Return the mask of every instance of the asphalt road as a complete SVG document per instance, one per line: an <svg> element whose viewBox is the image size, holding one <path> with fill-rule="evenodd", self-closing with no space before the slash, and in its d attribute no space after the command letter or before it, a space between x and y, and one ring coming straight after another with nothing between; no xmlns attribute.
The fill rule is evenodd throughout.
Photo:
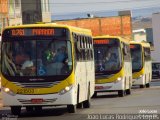
<svg viewBox="0 0 160 120"><path fill-rule="evenodd" d="M142 112L153 112L157 114L160 114L160 80L152 80L155 81L151 83L151 87L149 88L145 88L141 89L138 87L133 87L131 96L130 94L124 97L118 97L117 93L99 93L97 98L93 98L91 101L92 105L91 108L87 109L77 109L77 113L73 114L67 112L66 106L56 107L49 107L45 108L40 112L33 112L27 113L23 108L22 113L19 117L15 116L12 116L10 112L10 108L4 107L2 107L1 102L0 100L0 113L3 117L1 118L7 118L7 114L9 119L10 118L11 118L15 120L42 120L81 120L96 119L100 118L100 114L101 115L101 119L104 119L112 116L107 116L105 115L118 114L138 114Z"/></svg>

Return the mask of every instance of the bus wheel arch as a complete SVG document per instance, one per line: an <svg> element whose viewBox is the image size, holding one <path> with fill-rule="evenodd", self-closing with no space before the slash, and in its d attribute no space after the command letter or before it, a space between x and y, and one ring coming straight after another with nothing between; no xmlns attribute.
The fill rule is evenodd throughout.
<svg viewBox="0 0 160 120"><path fill-rule="evenodd" d="M83 107L82 103L79 103L79 90L80 92L79 88L80 90L80 85L78 83L77 92L77 108L82 108Z"/></svg>
<svg viewBox="0 0 160 120"><path fill-rule="evenodd" d="M67 105L67 109L69 113L75 113L76 111L76 105Z"/></svg>
<svg viewBox="0 0 160 120"><path fill-rule="evenodd" d="M91 100L90 95L90 83L89 81L88 87L87 100L83 101L83 107L86 108L90 108L91 105L90 100L91 102L90 98Z"/></svg>
<svg viewBox="0 0 160 120"><path fill-rule="evenodd" d="M92 98L96 98L97 96L97 92L95 91L92 97Z"/></svg>
<svg viewBox="0 0 160 120"><path fill-rule="evenodd" d="M21 106L11 106L11 113L14 115L20 115L21 111Z"/></svg>

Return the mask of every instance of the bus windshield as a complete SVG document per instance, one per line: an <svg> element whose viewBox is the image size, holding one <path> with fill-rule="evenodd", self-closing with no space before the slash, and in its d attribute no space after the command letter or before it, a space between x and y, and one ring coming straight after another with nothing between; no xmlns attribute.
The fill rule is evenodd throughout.
<svg viewBox="0 0 160 120"><path fill-rule="evenodd" d="M31 77L44 76L59 76L68 75L71 73L72 67L71 43L63 34L63 37L59 36L57 37L47 36L39 37L39 36L32 38L29 37L31 36L19 37L7 37L8 39L3 38L2 49L3 49L2 54L2 74L6 75L7 76L27 76Z"/></svg>
<svg viewBox="0 0 160 120"><path fill-rule="evenodd" d="M5 75L14 76L18 76L16 75L23 76L45 76L60 75L69 73L71 69L70 70L72 64L71 53L71 45L69 41L59 40L46 40L48 41L42 40L34 40L30 41L22 41L4 42L2 45L3 49L2 54L2 63L3 63L2 67L2 71ZM68 69L66 68L64 67L68 67Z"/></svg>
<svg viewBox="0 0 160 120"><path fill-rule="evenodd" d="M103 39L97 40L98 39L94 40L94 51L95 63L96 75L103 74L105 75L115 73L121 69L122 62L121 57L122 59L121 55L120 44L118 40L116 39L105 39L101 40Z"/></svg>
<svg viewBox="0 0 160 120"><path fill-rule="evenodd" d="M141 70L142 66L142 49L140 45L136 44L131 44L130 46L132 61L132 68L133 72L139 72L137 71Z"/></svg>

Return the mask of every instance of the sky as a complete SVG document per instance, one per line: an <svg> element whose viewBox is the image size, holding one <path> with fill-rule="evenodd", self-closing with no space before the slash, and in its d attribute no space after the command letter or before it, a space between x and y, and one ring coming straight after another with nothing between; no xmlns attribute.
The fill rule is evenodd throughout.
<svg viewBox="0 0 160 120"><path fill-rule="evenodd" d="M50 8L52 15L61 15L75 13L93 12L108 11L112 11L127 10L138 9L149 8L156 7L160 7L160 0L50 0Z"/></svg>

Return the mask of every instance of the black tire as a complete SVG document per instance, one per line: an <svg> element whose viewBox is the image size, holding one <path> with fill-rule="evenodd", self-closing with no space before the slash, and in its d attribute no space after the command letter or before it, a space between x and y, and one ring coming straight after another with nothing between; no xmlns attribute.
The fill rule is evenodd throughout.
<svg viewBox="0 0 160 120"><path fill-rule="evenodd" d="M140 85L140 88L145 88L145 86L144 85Z"/></svg>
<svg viewBox="0 0 160 120"><path fill-rule="evenodd" d="M92 97L92 98L96 98L97 96L97 92L94 92L93 96Z"/></svg>
<svg viewBox="0 0 160 120"><path fill-rule="evenodd" d="M76 111L76 105L67 105L67 109L69 113L75 113Z"/></svg>
<svg viewBox="0 0 160 120"><path fill-rule="evenodd" d="M126 92L127 95L130 95L131 93L131 89L127 89Z"/></svg>
<svg viewBox="0 0 160 120"><path fill-rule="evenodd" d="M90 100L91 99L84 101L83 103L83 107L86 108L90 108L91 105Z"/></svg>
<svg viewBox="0 0 160 120"><path fill-rule="evenodd" d="M146 88L149 88L150 87L150 83L147 83L146 86Z"/></svg>
<svg viewBox="0 0 160 120"><path fill-rule="evenodd" d="M28 112L32 112L33 110L33 106L26 106L26 111Z"/></svg>
<svg viewBox="0 0 160 120"><path fill-rule="evenodd" d="M118 93L119 98L120 97L124 97L125 95L125 90L119 90Z"/></svg>
<svg viewBox="0 0 160 120"><path fill-rule="evenodd" d="M77 108L82 108L83 106L83 104L82 103L78 103L77 106Z"/></svg>
<svg viewBox="0 0 160 120"><path fill-rule="evenodd" d="M14 115L20 115L21 111L21 107L19 106L11 106L11 113Z"/></svg>

